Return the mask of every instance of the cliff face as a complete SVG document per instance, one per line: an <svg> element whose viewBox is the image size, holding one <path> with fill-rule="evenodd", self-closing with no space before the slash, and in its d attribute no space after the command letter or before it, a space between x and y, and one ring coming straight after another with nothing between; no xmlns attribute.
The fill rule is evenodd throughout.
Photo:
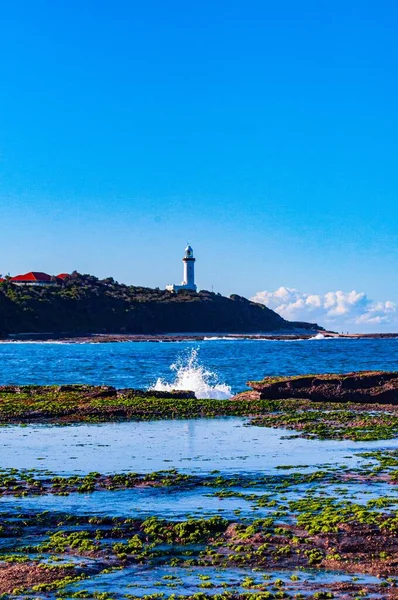
<svg viewBox="0 0 398 600"><path fill-rule="evenodd" d="M237 333L291 331L298 329L312 331L322 330L316 324L288 322L267 307L252 302L240 296L234 295L229 298L206 291L197 293L184 291L176 294L163 290L138 287L119 284L110 279L100 280L92 276L75 273L61 285L52 287L40 287L16 286L6 281L0 284L0 335L20 333L135 333L144 334L178 332L228 332Z"/></svg>

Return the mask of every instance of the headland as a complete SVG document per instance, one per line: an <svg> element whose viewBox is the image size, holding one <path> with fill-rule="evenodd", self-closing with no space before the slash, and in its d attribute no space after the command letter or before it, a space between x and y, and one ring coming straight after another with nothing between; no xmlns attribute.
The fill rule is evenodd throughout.
<svg viewBox="0 0 398 600"><path fill-rule="evenodd" d="M173 291L132 286L118 283L111 278L100 280L90 275L82 275L75 272L63 279L59 278L50 285L23 284L7 279L0 282L0 335L4 338L11 335L42 335L48 338L55 336L67 337L104 335L95 341L103 341L110 335L113 341L122 341L123 337L113 336L147 336L171 334L170 339L183 335L201 336L224 333L251 334L261 333L276 335L314 335L325 330L315 323L287 321L271 309L235 294L228 297L204 290L199 292L189 289L180 289L177 293Z"/></svg>

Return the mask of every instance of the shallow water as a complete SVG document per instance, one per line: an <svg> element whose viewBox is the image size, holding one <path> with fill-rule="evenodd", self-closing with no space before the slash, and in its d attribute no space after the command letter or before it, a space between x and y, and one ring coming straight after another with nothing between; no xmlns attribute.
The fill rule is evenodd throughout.
<svg viewBox="0 0 398 600"><path fill-rule="evenodd" d="M39 514L55 517L56 527L71 533L89 528L94 532L98 526L89 517L120 517L124 519L144 519L150 516L175 521L219 515L229 520L250 523L255 519L279 514L276 521L281 524L295 522L288 503L295 500L339 497L347 501L365 505L370 499L386 496L398 502L398 488L383 482L364 483L349 480L336 484L323 480L310 483L300 483L289 477L295 473L310 473L323 467L343 473L343 464L348 468L369 464L369 458L357 456L360 452L382 448L398 448L398 440L358 443L350 441L321 441L296 438L284 439L291 431L247 426L247 419L233 417L209 419L68 425L64 426L40 425L0 427L0 468L40 469L44 477L47 471L64 475L97 471L104 473L130 471L143 473L173 468L199 476L198 485L185 488L176 486L155 488L147 487L113 491L103 490L88 494L70 493L67 497L50 494L22 497L0 496L1 517L24 524L17 537L6 536L0 539L0 552L19 553L28 544L30 556L34 557L34 546L48 541L49 526L44 520L43 525L25 527L24 523ZM95 574L109 565L100 558L93 561L90 578L67 586L64 591L68 598L81 589L93 594L106 592L119 600L125 594L141 595L163 592L166 597L174 593L188 595L203 591L211 595L225 591L255 592L257 583L264 589L272 589L275 581L280 578L289 594L302 593L306 595L337 582L354 582L358 585L374 584L380 580L361 574L357 580L348 574L319 570L272 570L272 560L268 572L250 568L180 567L167 564L173 557L186 558L191 546L178 544L173 547L157 547L161 554L148 565L129 565L110 573ZM202 485L200 475L210 474L215 468L226 476L240 475L244 481L268 474L273 478L259 485L247 486L242 481L227 490L244 494L248 497L219 497L221 489ZM105 553L116 542L127 541L126 537L115 537L113 530L103 540ZM252 494L272 499L272 505L258 507ZM68 515L88 519L81 525L68 521ZM47 562L50 556L38 548L39 555ZM299 581L290 581L291 574L298 575ZM244 581L247 577L255 579L251 584ZM291 469L277 469L282 466L295 466ZM74 561L85 563L84 556ZM286 478L291 482L288 486L284 485ZM200 545L193 552L200 553ZM114 526L108 523L108 531ZM57 598L55 593L47 597Z"/></svg>
<svg viewBox="0 0 398 600"><path fill-rule="evenodd" d="M273 472L278 465L316 465L326 463L355 465L357 460L352 453L382 448L398 448L398 439L380 442L324 441L295 438L284 441L284 436L294 434L289 430L245 426L247 420L237 417L208 419L90 424L60 426L38 425L0 427L0 468L45 468L55 473L64 474L98 471L102 473L125 472L136 472L143 473L174 468L184 472L197 472L208 473L216 469L226 473L261 472Z"/></svg>
<svg viewBox="0 0 398 600"><path fill-rule="evenodd" d="M159 515L168 520L185 520L189 518L208 518L216 514L233 521L238 514L240 519L264 518L273 513L276 507L258 507L254 501L240 497L218 497L219 489L198 486L192 489L156 488L140 488L112 491L98 491L87 494L74 492L65 497L49 494L17 498L12 496L0 496L0 511L10 511L17 514L22 511L35 512L51 511L79 515L87 515L112 516L143 519ZM365 490L363 484L350 482L347 486L316 483L290 486L289 491L276 489L274 484L245 488L233 486L227 490L250 495L254 494L259 497L267 495L277 502L278 506L286 507L286 496L288 492L288 502L308 497L340 497L358 504L365 504L370 500L385 496L396 500L398 506L398 488L387 483L367 484ZM283 517L280 521L290 521L289 517Z"/></svg>
<svg viewBox="0 0 398 600"><path fill-rule="evenodd" d="M222 500L208 495L215 491L210 488L179 491L165 489L148 488L108 492L102 491L86 494L72 493L68 496L64 497L55 496L51 494L37 497L16 498L9 496L0 498L0 511L13 509L17 511L42 511L47 510L64 512L79 515L123 516L133 518L143 518L161 514L163 518L175 520L184 519L191 517L199 518L219 514L226 518L234 518L234 510L241 510L241 516L253 516L251 505L241 498L223 498ZM260 508L255 517L266 516L270 510Z"/></svg>
<svg viewBox="0 0 398 600"><path fill-rule="evenodd" d="M134 566L120 571L94 577L90 580L67 587L70 592L81 589L92 591L100 589L109 593L145 595L163 592L166 596L176 593L182 593L186 595L202 592L213 594L222 592L224 588L222 584L227 582L229 591L247 592L251 590L241 585L245 578L249 577L253 579L253 585L260 584L272 586L273 581L279 579L290 585L297 591L301 590L303 581L311 583L325 584L340 581L352 581L353 576L338 572L322 572L309 570L285 571L281 570L270 572L264 570L256 571L241 568L217 569L212 567L196 568L150 567ZM359 575L357 583L369 584L380 582L375 576ZM293 584L290 580L292 573L298 576L300 581ZM203 583L210 580L214 587L203 588ZM204 580L199 577L203 574L210 579ZM269 580L264 580L264 575L269 576ZM175 579L162 579L166 576Z"/></svg>

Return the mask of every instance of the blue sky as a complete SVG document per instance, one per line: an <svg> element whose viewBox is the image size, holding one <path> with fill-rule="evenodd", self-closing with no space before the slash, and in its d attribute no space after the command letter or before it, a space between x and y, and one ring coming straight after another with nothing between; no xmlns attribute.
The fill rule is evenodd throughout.
<svg viewBox="0 0 398 600"><path fill-rule="evenodd" d="M79 1L11 0L0 3L0 203L1 209L0 272L13 274L38 269L53 273L75 269L135 284L163 287L182 278L181 257L186 241L192 244L197 256L198 286L228 294L235 292L249 297L287 287L307 296L339 291L365 293L370 303L398 302L397 262L398 254L397 228L398 50L396 39L397 4L391 1L262 0L185 2L181 1L87 0ZM371 326L387 328L390 322L380 321ZM357 322L351 329L370 326Z"/></svg>

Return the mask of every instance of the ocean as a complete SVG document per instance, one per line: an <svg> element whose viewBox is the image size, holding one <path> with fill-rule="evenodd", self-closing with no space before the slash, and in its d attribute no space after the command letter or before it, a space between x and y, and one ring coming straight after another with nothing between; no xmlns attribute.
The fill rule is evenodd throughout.
<svg viewBox="0 0 398 600"><path fill-rule="evenodd" d="M160 390L177 389L191 389L200 397L227 398L233 394L247 389L246 382L252 379L259 379L269 375L293 375L311 373L335 373L362 370L398 370L398 338L380 339L327 339L317 336L312 339L275 341L267 340L236 340L213 338L192 342L126 342L116 343L6 342L0 344L0 384L34 384L47 385L67 383L82 383L146 389L153 388Z"/></svg>

